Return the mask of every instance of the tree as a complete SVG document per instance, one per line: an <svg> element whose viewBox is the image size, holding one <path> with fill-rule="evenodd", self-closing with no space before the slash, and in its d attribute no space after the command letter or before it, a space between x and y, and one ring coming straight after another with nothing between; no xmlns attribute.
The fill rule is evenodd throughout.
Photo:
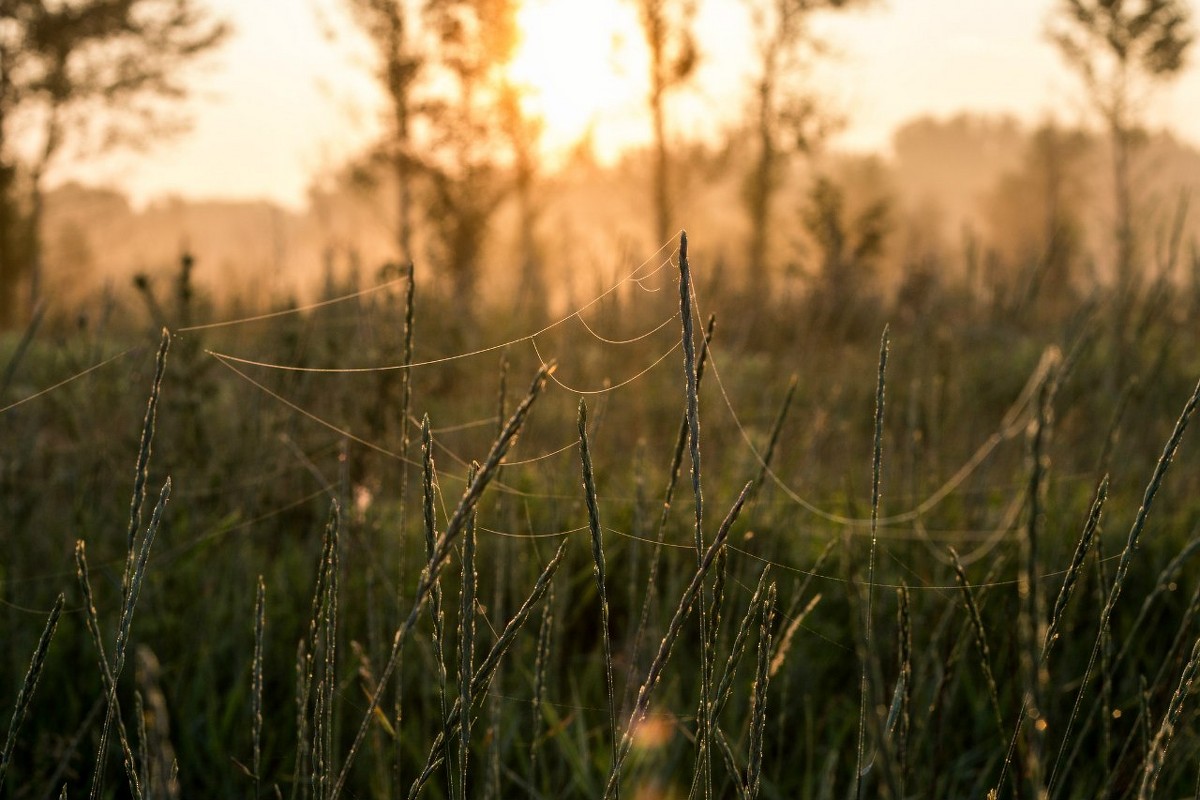
<svg viewBox="0 0 1200 800"><path fill-rule="evenodd" d="M519 138L513 114L520 114L503 71L517 47L516 0L346 0L354 21L373 44L377 58L377 76L388 95L390 123L374 159L388 162L395 180L398 200L397 245L401 259L413 258L413 197L423 192L422 232L448 287L466 313L472 308L482 252L492 216L522 175L522 163L516 163L517 180L509 180L508 161L520 161L522 154L513 152L529 140Z"/></svg>
<svg viewBox="0 0 1200 800"><path fill-rule="evenodd" d="M1184 66L1186 53L1193 39L1188 4L1179 0L1061 0L1049 34L1071 66L1080 74L1092 105L1107 127L1111 145L1115 193L1117 261L1116 270L1119 291L1135 289L1137 280L1133 270L1136 253L1136 234L1133 221L1133 192L1131 171L1141 100L1140 92L1150 83L1175 77Z"/></svg>
<svg viewBox="0 0 1200 800"><path fill-rule="evenodd" d="M1018 305L1031 305L1051 319L1060 318L1071 308L1075 297L1073 278L1084 255L1085 232L1081 213L1091 189L1089 175L1095 141L1084 132L1064 130L1051 121L1043 124L1029 136L1021 163L1002 177L984 198L985 220L992 235L992 245L1010 265L1021 269L1015 276L1023 282L1016 300Z"/></svg>
<svg viewBox="0 0 1200 800"><path fill-rule="evenodd" d="M345 0L354 19L376 49L377 61L377 78L386 92L389 107L387 115L390 129L381 154L390 165L394 177L397 203L396 245L399 259L405 263L413 261L412 242L413 221L412 206L412 186L415 161L412 151L412 121L415 114L413 93L423 61L414 44L412 15L405 0Z"/></svg>
<svg viewBox="0 0 1200 800"><path fill-rule="evenodd" d="M18 319L17 292L23 281L29 280L32 299L36 300L40 275L43 176L70 144L84 151L145 142L148 136L179 130L184 121L171 106L186 95L183 68L224 41L230 28L204 11L197 0L0 0L0 328L12 325Z"/></svg>
<svg viewBox="0 0 1200 800"><path fill-rule="evenodd" d="M511 90L502 69L510 61L518 41L514 0L427 0L424 19L436 41L437 58L426 66L434 72L432 82L450 88L436 95L430 94L422 102L429 133L422 168L433 186L429 220L439 260L449 273L453 294L467 314L473 307L481 256L491 218L511 188L502 164L503 150L512 141L505 131L505 96Z"/></svg>
<svg viewBox="0 0 1200 800"><path fill-rule="evenodd" d="M542 120L527 115L522 109L520 88L506 81L502 86L499 106L501 127L512 154L513 187L516 197L518 217L520 272L517 294L517 306L535 312L543 306L546 296L540 255L535 230L542 209L535 192L538 176L538 146L544 126Z"/></svg>
<svg viewBox="0 0 1200 800"><path fill-rule="evenodd" d="M652 180L656 244L665 243L673 235L670 168L667 140L666 101L669 94L685 85L694 73L698 59L698 52L691 28L696 9L694 0L636 0L640 22L650 55L650 88L648 102L652 118L654 145Z"/></svg>
<svg viewBox="0 0 1200 800"><path fill-rule="evenodd" d="M816 287L817 310L814 317L818 325L830 331L852 319L868 299L868 279L884 253L887 237L891 227L891 201L885 197L877 197L867 202L853 214L848 211L845 188L823 174L815 179L808 193L808 202L801 212L801 219L806 230L820 252L820 261Z"/></svg>
<svg viewBox="0 0 1200 800"><path fill-rule="evenodd" d="M744 185L743 198L751 223L748 259L751 295L760 298L769 297L769 279L767 267L768 241L774 197L782 182L783 168L791 154L810 152L841 125L841 119L825 110L827 104L803 79L807 58L821 54L825 47L807 26L813 13L863 4L870 0L744 0L749 8L759 64L751 102L754 138L758 149L756 159Z"/></svg>

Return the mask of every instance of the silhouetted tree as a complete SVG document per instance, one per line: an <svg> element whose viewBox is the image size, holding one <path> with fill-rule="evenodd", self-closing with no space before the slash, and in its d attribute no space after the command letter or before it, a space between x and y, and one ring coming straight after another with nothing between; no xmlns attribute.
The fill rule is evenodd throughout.
<svg viewBox="0 0 1200 800"><path fill-rule="evenodd" d="M793 153L809 153L842 124L842 119L827 110L827 103L804 79L808 60L821 54L825 46L808 27L814 12L867 4L871 0L744 0L749 8L754 34L755 49L759 60L752 98L752 123L757 152L755 163L745 182L743 196L751 224L748 258L751 294L762 299L770 295L767 255L773 200L784 178L784 168Z"/></svg>
<svg viewBox="0 0 1200 800"><path fill-rule="evenodd" d="M436 258L449 273L452 291L465 309L471 310L489 221L511 187L501 160L507 142L504 130L504 94L508 91L502 68L510 61L518 41L515 16L516 0L428 0L424 10L426 24L436 42L435 55L425 67L433 73L429 84L448 88L431 90L421 101L429 136L421 168L432 184L429 220Z"/></svg>
<svg viewBox="0 0 1200 800"><path fill-rule="evenodd" d="M641 25L650 55L650 88L648 102L651 113L654 137L654 152L652 180L656 244L663 244L673 234L670 166L667 137L666 101L669 94L683 86L692 76L697 65L698 53L692 27L696 9L695 0L636 0Z"/></svg>
<svg viewBox="0 0 1200 800"><path fill-rule="evenodd" d="M415 43L413 14L406 0L346 0L354 20L366 34L376 51L376 76L387 95L389 132L384 142L382 155L390 166L395 183L397 214L395 233L398 256L403 263L413 260L412 244L413 218L412 186L415 163L412 139L412 122L416 114L414 92L423 61Z"/></svg>
<svg viewBox="0 0 1200 800"><path fill-rule="evenodd" d="M1060 315L1070 308L1074 297L1073 274L1084 249L1084 235L1081 214L1090 187L1088 163L1095 142L1083 132L1063 130L1050 121L1038 128L1029 138L1021 165L1003 177L985 199L985 207L995 246L1001 250L1010 263L1024 268L1024 285L1016 302L1022 304L1032 302L1051 317Z"/></svg>
<svg viewBox="0 0 1200 800"><path fill-rule="evenodd" d="M388 95L388 124L382 143L368 158L367 173L384 163L394 180L397 197L396 245L401 258L412 258L418 222L432 262L465 312L473 306L480 259L494 212L515 186L526 185L537 137L516 135L521 108L504 73L518 42L516 20L517 0L346 0L354 21L373 44L376 52L376 76ZM414 198L422 199L420 220L416 219ZM374 175L364 185L375 186Z"/></svg>
<svg viewBox="0 0 1200 800"><path fill-rule="evenodd" d="M512 154L513 189L516 197L518 220L518 246L521 271L517 294L518 307L535 312L544 306L546 295L535 228L542 209L535 190L538 177L538 146L543 128L542 121L523 113L520 90L508 82L502 84L499 108L501 127Z"/></svg>
<svg viewBox="0 0 1200 800"><path fill-rule="evenodd" d="M197 0L1 0L0 5L0 326L10 326L18 318L17 290L23 280L30 280L32 299L37 297L41 258L40 227L43 209L42 182L46 170L70 144L84 150L141 142L149 136L179 129L184 121L168 104L187 94L181 76L183 67L221 43L229 28L206 13Z"/></svg>
<svg viewBox="0 0 1200 800"><path fill-rule="evenodd" d="M821 253L816 288L819 309L815 316L818 326L830 328L840 321L835 317L852 318L867 297L869 279L884 251L887 236L891 226L891 202L885 198L878 198L868 203L853 216L847 209L844 189L827 176L817 176L808 193L808 203L802 210L801 217L805 228Z"/></svg>
<svg viewBox="0 0 1200 800"><path fill-rule="evenodd" d="M1131 166L1139 115L1139 84L1168 79L1179 73L1194 35L1189 29L1190 5L1180 0L1060 0L1050 34L1070 65L1081 75L1092 104L1106 125L1111 140L1115 189L1117 258L1115 267L1120 291L1136 289L1137 278L1133 271L1137 237L1134 229Z"/></svg>

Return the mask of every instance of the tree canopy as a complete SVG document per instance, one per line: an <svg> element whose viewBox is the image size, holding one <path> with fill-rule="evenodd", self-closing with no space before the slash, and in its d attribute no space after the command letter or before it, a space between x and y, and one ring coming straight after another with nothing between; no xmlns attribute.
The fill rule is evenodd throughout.
<svg viewBox="0 0 1200 800"><path fill-rule="evenodd" d="M0 0L0 326L13 323L17 286L28 277L36 295L41 181L46 169L70 144L85 153L120 145L142 144L152 136L179 129L184 121L174 103L187 94L183 67L224 41L230 29L195 0Z"/></svg>

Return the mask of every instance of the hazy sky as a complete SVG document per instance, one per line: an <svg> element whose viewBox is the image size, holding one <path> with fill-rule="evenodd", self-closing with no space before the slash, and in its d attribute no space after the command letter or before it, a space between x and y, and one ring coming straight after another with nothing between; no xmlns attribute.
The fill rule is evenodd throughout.
<svg viewBox="0 0 1200 800"><path fill-rule="evenodd" d="M140 203L165 194L204 197L266 198L299 207L312 176L355 151L375 135L378 95L369 76L369 55L352 37L326 38L321 21L336 23L339 0L209 0L216 9L236 24L236 35L199 75L192 109L196 122L191 132L142 154L113 157L74 174L123 187ZM849 116L851 124L836 144L849 149L886 149L893 127L922 113L1011 112L1031 122L1052 113L1068 124L1086 118L1078 84L1043 34L1052 0L885 0L869 10L826 16L817 24L840 53L816 76ZM547 147L562 149L593 120L601 154L650 136L640 103L644 93L644 58L631 5L621 0L529 0L523 15L532 42L520 58L519 75L539 87L533 105L549 109ZM747 24L740 0L703 0L699 31L704 60L697 84L704 89L683 111L690 129L701 129L740 107L740 93L751 70ZM1184 76L1156 94L1149 120L1200 145L1200 51Z"/></svg>

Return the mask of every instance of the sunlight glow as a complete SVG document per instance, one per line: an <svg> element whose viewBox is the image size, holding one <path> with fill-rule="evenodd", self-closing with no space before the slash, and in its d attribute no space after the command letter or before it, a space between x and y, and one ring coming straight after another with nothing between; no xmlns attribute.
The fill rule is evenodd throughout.
<svg viewBox="0 0 1200 800"><path fill-rule="evenodd" d="M562 153L591 133L596 154L602 160L608 160L634 141L646 139L645 122L640 118L647 91L648 59L635 11L630 5L616 0L525 0L517 16L522 38L508 70L509 77L527 91L524 102L526 111L544 121L544 147L549 154Z"/></svg>

